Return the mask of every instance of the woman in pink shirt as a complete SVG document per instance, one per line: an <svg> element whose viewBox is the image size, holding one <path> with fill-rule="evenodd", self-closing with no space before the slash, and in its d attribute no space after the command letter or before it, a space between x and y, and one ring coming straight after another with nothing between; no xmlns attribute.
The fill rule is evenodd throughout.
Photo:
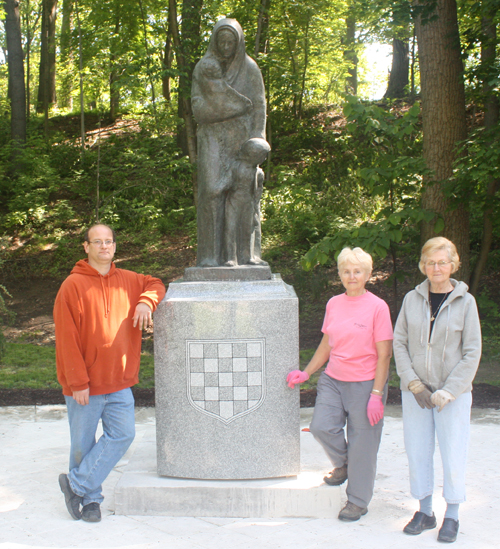
<svg viewBox="0 0 500 549"><path fill-rule="evenodd" d="M338 516L340 520L355 521L368 512L367 507L372 497L376 470L376 459L382 433L384 406L387 396L387 381L392 348L393 330L388 306L384 301L365 289L365 285L372 273L372 257L359 247L343 249L337 260L339 274L346 292L330 299L327 305L322 331L324 335L318 348L304 371L295 370L288 374L287 381L290 387L305 381L328 361L327 367L318 380L316 404L310 429L315 438L323 447L334 468L324 480L328 485L339 485L348 480L347 491L348 501Z"/></svg>

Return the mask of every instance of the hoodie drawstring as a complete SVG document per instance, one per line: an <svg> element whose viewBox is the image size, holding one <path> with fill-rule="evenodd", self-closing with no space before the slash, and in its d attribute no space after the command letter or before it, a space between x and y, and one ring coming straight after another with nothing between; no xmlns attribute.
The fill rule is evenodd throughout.
<svg viewBox="0 0 500 549"><path fill-rule="evenodd" d="M109 276L104 277L102 276L100 277L104 303L105 317L107 318L109 314L110 310L110 301L109 297L110 291L110 287ZM107 294L104 284L104 279L106 279L108 288L107 289Z"/></svg>

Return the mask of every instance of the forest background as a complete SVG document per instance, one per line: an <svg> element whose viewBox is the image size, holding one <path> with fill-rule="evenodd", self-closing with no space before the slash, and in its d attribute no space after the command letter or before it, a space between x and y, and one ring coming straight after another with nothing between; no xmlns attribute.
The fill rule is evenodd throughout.
<svg viewBox="0 0 500 549"><path fill-rule="evenodd" d="M167 283L179 277L196 258L196 125L190 105L191 73L206 48L215 21L224 16L237 18L245 31L247 51L261 67L266 87L268 113L267 138L273 150L265 164L266 180L262 202L264 259L295 288L300 298L301 356L304 363L317 345L326 299L340 290L334 259L345 245L361 246L375 257L373 288L389 302L394 321L404 295L419 279L417 264L421 242L440 233L456 242L463 263L457 277L468 283L479 304L485 349L478 380L500 385L499 236L500 133L499 122L500 61L498 40L499 0L309 0L189 0L4 0L0 39L0 388L56 387L51 309L57 288L82 254L80 243L83 229L96 220L111 224L119 233L117 260L120 266L159 276ZM392 45L392 64L383 100L369 101L370 85L366 80L366 51L375 43ZM151 334L144 334L142 387L154 386Z"/></svg>

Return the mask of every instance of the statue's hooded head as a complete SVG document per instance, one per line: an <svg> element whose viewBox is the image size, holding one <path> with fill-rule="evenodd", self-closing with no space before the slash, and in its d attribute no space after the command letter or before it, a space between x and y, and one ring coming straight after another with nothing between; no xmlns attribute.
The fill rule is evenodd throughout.
<svg viewBox="0 0 500 549"><path fill-rule="evenodd" d="M224 68L224 79L231 85L237 77L240 70L244 64L246 55L243 31L239 23L234 19L225 18L220 20L215 24L207 51L206 56L215 56Z"/></svg>

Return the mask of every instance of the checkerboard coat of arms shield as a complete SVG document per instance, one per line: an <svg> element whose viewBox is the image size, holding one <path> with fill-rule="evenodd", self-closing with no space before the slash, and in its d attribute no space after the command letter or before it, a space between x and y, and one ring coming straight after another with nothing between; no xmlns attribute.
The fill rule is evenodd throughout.
<svg viewBox="0 0 500 549"><path fill-rule="evenodd" d="M206 340L186 341L187 375L187 389L189 402L197 410L226 424L254 411L263 403L265 395L265 339L239 339L237 340Z"/></svg>

